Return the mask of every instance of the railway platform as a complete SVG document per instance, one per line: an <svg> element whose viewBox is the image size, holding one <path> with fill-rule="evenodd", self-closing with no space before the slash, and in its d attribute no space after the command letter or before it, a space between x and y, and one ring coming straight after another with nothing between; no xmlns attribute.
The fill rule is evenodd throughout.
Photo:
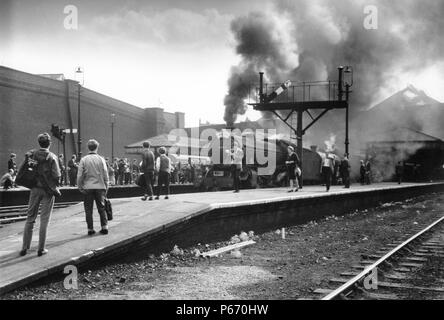
<svg viewBox="0 0 444 320"><path fill-rule="evenodd" d="M331 215L343 215L354 210L425 194L444 191L444 183L405 184L385 183L366 186L356 185L349 189L333 186L328 194L323 186L309 186L296 193L287 193L287 188L243 190L239 193L229 191L205 193L178 194L171 196L169 200L140 201L140 197L112 199L114 218L109 224L109 234L88 236L86 226L83 205L79 204L58 210L53 213L48 231L47 246L49 253L41 257L37 257L37 249L39 221L36 222L31 249L25 257L18 256L22 243L24 221L0 226L0 294L28 284L50 275L58 274L63 275L64 266L75 265L81 269L90 265L100 266L109 261L135 253L149 254L170 251L175 244L182 247L209 241L225 240L236 233L252 230L256 233L305 222ZM96 230L100 228L96 210L94 207L94 219Z"/></svg>

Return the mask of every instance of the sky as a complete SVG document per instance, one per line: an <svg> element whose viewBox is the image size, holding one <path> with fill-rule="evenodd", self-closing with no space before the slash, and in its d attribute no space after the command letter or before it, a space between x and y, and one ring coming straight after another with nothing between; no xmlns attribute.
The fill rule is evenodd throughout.
<svg viewBox="0 0 444 320"><path fill-rule="evenodd" d="M0 65L35 74L62 73L68 78L75 79L75 69L80 65L84 71L84 85L88 88L140 107L161 107L170 112L180 111L185 113L186 126L197 126L199 122L224 123L224 98L227 93L231 67L238 65L241 59L236 53L236 44L230 26L234 18L252 11L268 12L273 4L273 0L206 0L94 1L58 1L52 0L30 1L2 1L0 1ZM405 76L405 82L398 83L387 91L389 95L411 83L437 99L444 101L443 82L437 69L431 68L419 74L415 72ZM63 11L67 5L74 5L78 10L78 29L71 30L64 28L64 22L68 14ZM261 115L251 110L244 117L240 117L238 121L248 117L254 121Z"/></svg>

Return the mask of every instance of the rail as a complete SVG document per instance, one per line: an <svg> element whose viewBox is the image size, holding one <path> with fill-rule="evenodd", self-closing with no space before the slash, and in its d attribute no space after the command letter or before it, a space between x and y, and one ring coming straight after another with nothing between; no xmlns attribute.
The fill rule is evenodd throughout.
<svg viewBox="0 0 444 320"><path fill-rule="evenodd" d="M379 259L379 260L365 268L363 271L335 290L324 297L320 300L331 300L335 299L339 297L355 286L368 275L376 268L398 253L402 250L407 248L407 246L411 244L416 240L432 229L437 225L444 221L444 216L439 219L433 223L398 246Z"/></svg>

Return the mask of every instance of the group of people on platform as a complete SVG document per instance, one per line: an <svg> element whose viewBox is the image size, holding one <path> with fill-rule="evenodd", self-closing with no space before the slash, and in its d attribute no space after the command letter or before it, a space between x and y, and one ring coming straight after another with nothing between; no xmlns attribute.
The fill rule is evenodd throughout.
<svg viewBox="0 0 444 320"><path fill-rule="evenodd" d="M61 195L59 189L61 185L63 168L60 164L61 158L49 151L51 144L51 137L46 132L38 136L37 140L40 148L31 150L26 153L25 159L17 173L22 179L27 174L32 163L35 174L32 181L27 212L27 218L24 229L22 248L19 255L24 256L30 248L35 221L40 210L40 220L39 239L37 255L41 256L49 252L46 247L46 238L47 230L56 197ZM92 139L87 142L89 153L77 161L73 156L72 160L76 163L76 184L79 190L84 196L83 201L87 227L87 235L95 235L93 220L93 205L95 201L100 218L101 234L108 235L108 221L105 206L106 196L111 182L109 170L112 166L106 159L98 154L99 144L96 140ZM154 174L158 173L158 185L155 199L159 199L162 190L165 195L165 199L169 198L170 175L173 168L170 158L166 154L166 148L162 147L158 150L160 155L156 160L147 140L143 145L142 159L139 165L133 161L136 165L146 183L145 193L142 200L153 200L153 194Z"/></svg>
<svg viewBox="0 0 444 320"><path fill-rule="evenodd" d="M350 188L350 174L351 168L348 156L346 153L339 164L339 168L336 168L337 161L334 154L330 152L327 152L321 161L320 174L328 192L331 188L332 180L337 184L339 179L341 180L345 188ZM287 192L297 192L302 186L302 170L300 160L293 147L288 145L287 151L288 153L286 162L288 179L290 184L290 190Z"/></svg>

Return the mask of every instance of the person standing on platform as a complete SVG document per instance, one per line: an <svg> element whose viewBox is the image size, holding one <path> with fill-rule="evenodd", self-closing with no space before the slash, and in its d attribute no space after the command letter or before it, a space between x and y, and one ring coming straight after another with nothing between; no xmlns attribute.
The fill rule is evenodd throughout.
<svg viewBox="0 0 444 320"><path fill-rule="evenodd" d="M299 167L300 163L299 159L292 146L288 146L287 150L288 152L287 160L286 162L288 175L290 183L290 190L287 192L298 192L299 190L298 175L297 171Z"/></svg>
<svg viewBox="0 0 444 320"><path fill-rule="evenodd" d="M144 175L144 177L146 184L145 190L144 197L140 198L144 201L149 200L153 200L153 188L154 180L155 160L154 153L150 150L151 145L149 141L145 141L143 144L142 161L141 165L140 170Z"/></svg>
<svg viewBox="0 0 444 320"><path fill-rule="evenodd" d="M64 165L64 159L63 154L60 154L58 159L59 165L59 167L61 171L60 186L64 186L62 185L66 184L66 169Z"/></svg>
<svg viewBox="0 0 444 320"><path fill-rule="evenodd" d="M237 142L235 142L232 150L230 154L231 154L232 170L233 180L234 192L239 194L240 190L240 174L242 170L242 162L244 155L244 153ZM229 150L226 151L230 152Z"/></svg>
<svg viewBox="0 0 444 320"><path fill-rule="evenodd" d="M114 171L113 167L110 162L109 158L105 158L106 163L108 172L109 180L109 186L114 185Z"/></svg>
<svg viewBox="0 0 444 320"><path fill-rule="evenodd" d="M12 153L10 155L10 159L8 161L8 170L13 170L15 175L17 172L16 158L16 154Z"/></svg>
<svg viewBox="0 0 444 320"><path fill-rule="evenodd" d="M112 166L114 171L114 185L118 185L118 178L119 160L118 158L114 158Z"/></svg>
<svg viewBox="0 0 444 320"><path fill-rule="evenodd" d="M365 183L368 185L370 185L372 180L372 176L371 167L370 159L366 161L365 168Z"/></svg>
<svg viewBox="0 0 444 320"><path fill-rule="evenodd" d="M140 171L140 169L137 163L137 160L135 159L133 159L132 166L132 181L134 184L137 179L139 175Z"/></svg>
<svg viewBox="0 0 444 320"><path fill-rule="evenodd" d="M321 172L325 183L327 192L329 192L331 185L332 175L334 171L334 155L328 152L327 152L324 159L323 158Z"/></svg>
<svg viewBox="0 0 444 320"><path fill-rule="evenodd" d="M37 163L37 177L35 186L30 191L27 213L27 217L24 229L22 249L19 255L24 256L30 248L32 239L34 225L41 206L40 214L39 241L37 255L41 256L49 252L45 247L47 231L55 199L55 194L61 195L57 189L61 175L57 156L49 151L51 143L51 139L48 133L43 133L38 136L39 150L32 150L27 153L25 161L29 161L30 158Z"/></svg>
<svg viewBox="0 0 444 320"><path fill-rule="evenodd" d="M122 158L121 158L118 163L118 183L119 185L123 185L124 184L125 168L125 160Z"/></svg>
<svg viewBox="0 0 444 320"><path fill-rule="evenodd" d="M72 157L70 161L68 162L69 174L70 186L72 187L76 186L76 180L78 168L78 164L76 161L76 155L72 155Z"/></svg>
<svg viewBox="0 0 444 320"><path fill-rule="evenodd" d="M160 155L156 161L156 169L158 173L158 178L157 195L155 199L159 200L162 186L163 187L164 185L166 190L165 195L165 199L169 199L170 189L170 175L172 168L171 161L166 154L166 149L162 146L159 150Z"/></svg>
<svg viewBox="0 0 444 320"><path fill-rule="evenodd" d="M126 157L124 160L124 184L127 185L131 184L131 165L128 159Z"/></svg>
<svg viewBox="0 0 444 320"><path fill-rule="evenodd" d="M366 168L365 164L363 160L361 160L360 163L360 181L361 185L364 185L365 184L366 174Z"/></svg>
<svg viewBox="0 0 444 320"><path fill-rule="evenodd" d="M82 158L79 165L77 179L77 183L79 190L84 196L84 207L86 218L88 233L88 235L96 234L93 225L93 204L95 201L100 217L101 229L100 233L105 235L108 234L108 222L105 207L105 199L109 184L109 178L107 166L105 159L97 153L100 144L92 138L88 143L89 154Z"/></svg>
<svg viewBox="0 0 444 320"><path fill-rule="evenodd" d="M404 171L404 166L402 161L399 161L395 168L396 178L396 179L398 183L399 184L403 183L402 182Z"/></svg>
<svg viewBox="0 0 444 320"><path fill-rule="evenodd" d="M344 154L344 158L341 162L340 169L341 177L345 188L350 188L350 172L351 168L348 156L347 154Z"/></svg>

